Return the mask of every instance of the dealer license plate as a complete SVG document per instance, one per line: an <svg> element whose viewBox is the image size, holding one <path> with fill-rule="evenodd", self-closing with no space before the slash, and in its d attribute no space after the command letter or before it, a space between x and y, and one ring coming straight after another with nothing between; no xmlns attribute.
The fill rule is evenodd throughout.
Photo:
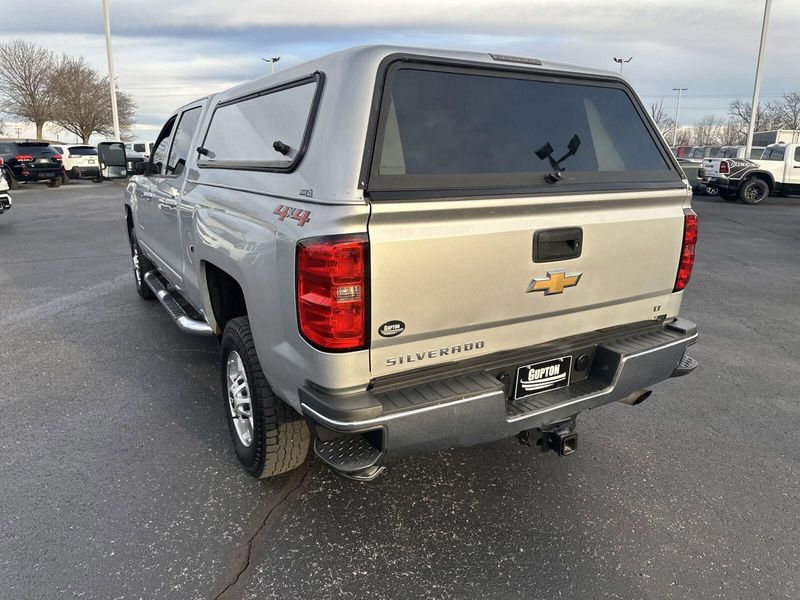
<svg viewBox="0 0 800 600"><path fill-rule="evenodd" d="M547 360L519 367L517 371L514 399L519 399L565 387L569 385L572 360L571 355L559 358Z"/></svg>

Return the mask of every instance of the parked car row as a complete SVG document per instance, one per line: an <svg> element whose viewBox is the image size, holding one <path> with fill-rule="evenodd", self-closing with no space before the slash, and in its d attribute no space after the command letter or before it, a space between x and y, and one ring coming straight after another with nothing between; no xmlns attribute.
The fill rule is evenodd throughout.
<svg viewBox="0 0 800 600"><path fill-rule="evenodd" d="M44 182L51 187L57 187L74 179L91 179L97 183L103 180L98 150L95 146L80 144L73 145L53 144L42 141L25 141L3 140L0 144L0 171L8 187L15 190L21 183ZM128 174L136 174L142 172L135 167L149 158L150 143L131 142L124 145L131 148L127 153L128 161L127 168Z"/></svg>

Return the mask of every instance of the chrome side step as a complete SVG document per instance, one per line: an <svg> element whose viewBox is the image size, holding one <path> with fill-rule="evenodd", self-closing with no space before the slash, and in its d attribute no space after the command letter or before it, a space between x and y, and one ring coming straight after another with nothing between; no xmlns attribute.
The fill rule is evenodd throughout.
<svg viewBox="0 0 800 600"><path fill-rule="evenodd" d="M153 270L148 272L144 275L144 281L157 297L159 301L181 330L189 334L202 336L213 335L213 331L207 322L198 320L191 318L162 283L158 277L157 271Z"/></svg>

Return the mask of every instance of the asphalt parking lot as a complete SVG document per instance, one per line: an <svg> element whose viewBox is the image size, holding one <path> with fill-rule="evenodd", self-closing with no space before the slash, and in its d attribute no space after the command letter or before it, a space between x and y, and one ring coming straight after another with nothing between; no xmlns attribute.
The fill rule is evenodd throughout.
<svg viewBox="0 0 800 600"><path fill-rule="evenodd" d="M79 182L56 189L30 186L13 194L15 205L0 220L0 598L626 598L800 598L800 309L800 199L771 199L757 208L701 198L694 205L701 218L698 260L682 314L699 324L702 336L693 353L703 366L691 376L659 384L650 400L637 407L614 405L579 418L580 450L572 458L537 454L513 441L398 460L376 481L365 485L336 477L317 461L281 479L257 482L241 471L231 448L218 390L216 341L183 336L162 309L137 297L130 271L119 184Z"/></svg>

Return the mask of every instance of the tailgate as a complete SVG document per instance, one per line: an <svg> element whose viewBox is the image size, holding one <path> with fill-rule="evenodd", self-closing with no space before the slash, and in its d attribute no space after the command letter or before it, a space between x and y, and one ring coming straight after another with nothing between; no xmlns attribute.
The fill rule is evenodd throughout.
<svg viewBox="0 0 800 600"><path fill-rule="evenodd" d="M702 167L704 171L704 177L712 177L717 178L721 176L719 169L722 159L705 159L702 164Z"/></svg>
<svg viewBox="0 0 800 600"><path fill-rule="evenodd" d="M613 193L598 201L596 196L576 195L542 199L447 201L416 203L373 203L369 227L371 271L371 361L373 377L525 347L601 329L665 316L675 281L683 233L685 189L655 192ZM582 251L578 258L540 262L533 261L534 236L539 230L562 229L582 231ZM552 293L528 290L533 278L547 278L548 272L557 274L549 278ZM392 335L401 321L402 333L387 338L378 332L381 326L389 324L382 333ZM567 287L558 288L559 270L565 271Z"/></svg>

